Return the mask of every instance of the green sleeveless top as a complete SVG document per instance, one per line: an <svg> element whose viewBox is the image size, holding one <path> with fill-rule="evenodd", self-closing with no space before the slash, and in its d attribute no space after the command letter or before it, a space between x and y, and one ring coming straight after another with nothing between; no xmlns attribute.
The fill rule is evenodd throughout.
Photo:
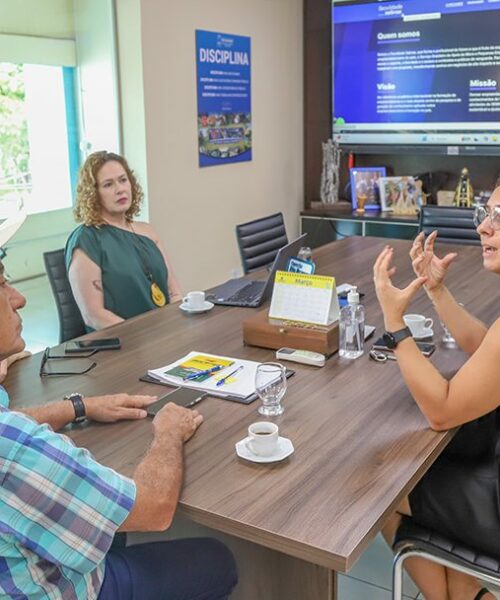
<svg viewBox="0 0 500 600"><path fill-rule="evenodd" d="M151 272L153 280L161 289L169 302L168 286L167 282L168 270L162 255L155 242L148 237L110 225L94 226L79 225L70 235L66 244L65 253L66 266L68 271L72 260L74 250L79 248L96 264L100 267L102 274L102 284L104 295L104 307L122 318L127 319L158 307L153 302L151 296L151 283L147 278L145 264Z"/></svg>

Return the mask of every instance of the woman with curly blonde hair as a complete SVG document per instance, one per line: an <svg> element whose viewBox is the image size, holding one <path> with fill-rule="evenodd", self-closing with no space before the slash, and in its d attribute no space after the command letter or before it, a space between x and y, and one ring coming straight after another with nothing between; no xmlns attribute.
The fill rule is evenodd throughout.
<svg viewBox="0 0 500 600"><path fill-rule="evenodd" d="M81 225L70 234L65 250L67 270L72 290L88 329L101 329L181 298L181 292L157 233L150 224L133 220L139 213L143 195L142 189L125 159L120 155L104 151L90 154L80 171L75 210L75 218Z"/></svg>

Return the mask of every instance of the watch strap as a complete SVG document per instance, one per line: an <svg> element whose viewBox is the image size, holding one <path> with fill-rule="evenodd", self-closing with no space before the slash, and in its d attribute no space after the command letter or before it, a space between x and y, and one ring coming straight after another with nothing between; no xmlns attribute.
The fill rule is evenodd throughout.
<svg viewBox="0 0 500 600"><path fill-rule="evenodd" d="M85 405L83 401L83 396L78 393L73 393L64 397L65 400L69 400L72 404L74 409L75 415L75 419L74 417L73 423L80 423L86 420L86 412Z"/></svg>
<svg viewBox="0 0 500 600"><path fill-rule="evenodd" d="M396 348L399 343L405 339L412 336L411 330L406 326L401 329L394 332L386 332L384 338L389 348L392 349Z"/></svg>

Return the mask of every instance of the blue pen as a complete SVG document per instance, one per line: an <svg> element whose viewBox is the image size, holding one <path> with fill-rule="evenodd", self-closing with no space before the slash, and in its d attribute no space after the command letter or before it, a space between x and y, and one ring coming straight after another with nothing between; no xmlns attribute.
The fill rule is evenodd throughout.
<svg viewBox="0 0 500 600"><path fill-rule="evenodd" d="M222 366L218 365L206 370L198 372L199 373L193 373L185 377L184 377L183 381L195 379L205 375L207 375L217 371L223 368Z"/></svg>
<svg viewBox="0 0 500 600"><path fill-rule="evenodd" d="M227 379L234 375L238 372L244 368L244 367L245 366L241 365L233 371L217 381L216 386L218 387L224 384L225 383Z"/></svg>

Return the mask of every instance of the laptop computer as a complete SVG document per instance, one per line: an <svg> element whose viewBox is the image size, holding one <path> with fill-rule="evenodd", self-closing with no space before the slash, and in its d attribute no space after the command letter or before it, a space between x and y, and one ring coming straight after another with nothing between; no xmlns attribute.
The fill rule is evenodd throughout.
<svg viewBox="0 0 500 600"><path fill-rule="evenodd" d="M278 270L285 270L289 259L297 255L300 249L304 244L307 233L303 233L300 237L279 249L266 280L250 280L243 278L232 279L207 291L206 294L207 299L215 304L246 307L259 307L265 300L271 296L274 284L275 274Z"/></svg>

